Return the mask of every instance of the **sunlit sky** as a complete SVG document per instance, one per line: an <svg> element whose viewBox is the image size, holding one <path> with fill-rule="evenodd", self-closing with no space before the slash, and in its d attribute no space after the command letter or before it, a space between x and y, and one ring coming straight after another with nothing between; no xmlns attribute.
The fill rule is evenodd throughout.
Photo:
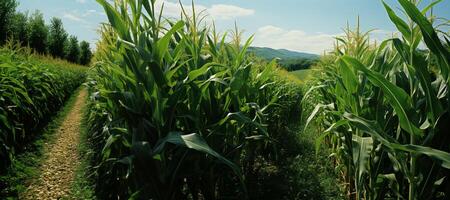
<svg viewBox="0 0 450 200"><path fill-rule="evenodd" d="M390 36L395 29L390 21L380 0L256 0L194 0L197 10L206 10L210 18L214 20L218 30L223 32L233 28L235 21L240 29L245 30L245 37L255 34L254 46L270 47L278 49L282 48L292 50L319 54L332 47L333 37L343 33L342 28L346 26L347 22L354 26L359 15L362 29L366 30L377 29L373 33L373 38L381 39ZM19 0L18 10L32 12L37 9L44 13L47 23L51 17L57 17L62 19L66 29L70 34L75 35L81 40L85 40L93 44L99 38L96 30L99 24L108 20L102 8L95 0ZM156 0L165 4L165 15L170 17L179 16L180 11L177 0ZM432 12L437 16L450 19L450 0L443 0ZM396 0L385 0L394 9L400 7ZM183 6L191 6L191 0L182 0ZM423 0L422 6L428 4L431 0Z"/></svg>

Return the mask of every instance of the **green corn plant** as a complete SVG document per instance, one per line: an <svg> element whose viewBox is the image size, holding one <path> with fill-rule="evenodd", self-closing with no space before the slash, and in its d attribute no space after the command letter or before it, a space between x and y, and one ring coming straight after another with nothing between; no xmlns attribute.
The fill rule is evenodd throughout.
<svg viewBox="0 0 450 200"><path fill-rule="evenodd" d="M386 198L409 199L447 199L449 184L448 180L450 155L448 146L449 140L445 133L448 129L448 67L449 53L432 24L433 17L429 18L425 14L440 1L432 3L420 11L417 7L417 3L404 0L398 0L409 20L406 22L384 3L387 13L401 34L401 38L395 38L387 40L378 45L370 45L367 33L361 35L358 29L354 32L347 32L346 37L338 39L333 62L322 63L325 69L316 87L323 98L311 115L308 122L315 116L320 116L321 120L327 127L317 143L330 140L340 166L349 185L349 196L356 199L382 199ZM426 51L418 48L422 41L427 47ZM447 40L447 35L443 34L443 39Z"/></svg>
<svg viewBox="0 0 450 200"><path fill-rule="evenodd" d="M214 199L221 198L240 199L248 197L247 189L255 175L255 161L258 156L264 156L269 159L275 159L279 153L272 146L276 141L267 130L267 124L284 120L275 116L272 122L268 120L268 114L290 109L275 104L280 99L293 105L298 101L298 95L293 94L295 89L280 78L274 78L276 71L275 61L266 67L252 62L245 52L252 40L252 36L244 44L240 44L240 32L236 29L230 36L233 43L227 43L228 33L219 35L213 26L202 26L203 15L195 13L195 6L190 13L182 6L181 20L167 19L163 17L163 9L156 8L155 1L136 1L132 0L118 1L111 4L103 0L98 0L105 10L110 24L105 24L100 32L102 36L94 59L96 63L88 82L91 98L89 118L89 128L96 151L97 194L101 198L109 199L126 198L153 199ZM273 85L282 85L286 87L283 91Z"/></svg>
<svg viewBox="0 0 450 200"><path fill-rule="evenodd" d="M0 175L4 173L14 160L14 155L22 151L25 144L35 137L37 132L47 124L49 118L60 109L66 99L70 96L72 92L84 82L85 74L85 69L78 66L69 64L65 62L31 54L29 49L21 47L17 44L10 41L6 46L0 48L0 152Z"/></svg>

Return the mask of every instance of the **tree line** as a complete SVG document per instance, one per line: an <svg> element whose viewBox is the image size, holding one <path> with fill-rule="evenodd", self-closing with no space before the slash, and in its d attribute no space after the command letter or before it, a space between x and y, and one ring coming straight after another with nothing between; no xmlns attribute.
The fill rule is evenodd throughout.
<svg viewBox="0 0 450 200"><path fill-rule="evenodd" d="M305 69L309 69L312 66L318 62L318 59L312 58L311 59L307 58L300 58L296 59L291 59L281 60L280 59L279 64L283 67L288 71L293 71Z"/></svg>
<svg viewBox="0 0 450 200"><path fill-rule="evenodd" d="M21 12L15 11L19 3L15 0L0 0L0 45L4 44L9 40L13 40L19 42L24 46L28 46L33 49L38 53L43 54L47 54L60 59L65 59L71 62L83 65L88 65L92 57L92 53L88 42L84 41L79 42L77 37L68 34L64 27L61 19L54 17L50 20L50 24L46 24L42 13L38 9L30 15L28 12Z"/></svg>

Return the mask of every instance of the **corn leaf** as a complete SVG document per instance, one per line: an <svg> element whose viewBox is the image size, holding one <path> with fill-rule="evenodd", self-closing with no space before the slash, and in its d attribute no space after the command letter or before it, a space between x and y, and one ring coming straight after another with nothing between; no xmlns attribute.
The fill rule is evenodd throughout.
<svg viewBox="0 0 450 200"><path fill-rule="evenodd" d="M409 27L406 22L404 22L401 18L397 16L393 10L383 1L383 4L387 12L389 17L394 24L397 28L403 35L407 40L410 40L411 36L411 31L410 33Z"/></svg>
<svg viewBox="0 0 450 200"><path fill-rule="evenodd" d="M354 58L347 56L343 56L341 59L350 66L365 73L370 81L375 85L381 88L385 95L387 99L391 104L395 111L399 119L401 127L409 133L418 136L422 136L423 134L420 129L416 125L415 127L413 119L415 112L412 106L412 101L408 94L404 90L397 86L393 84L377 72L375 72L365 67L364 65Z"/></svg>
<svg viewBox="0 0 450 200"><path fill-rule="evenodd" d="M225 164L231 168L236 174L240 176L241 172L239 168L233 163L222 156L211 148L209 146L203 138L199 135L195 133L183 135L179 132L170 132L166 137L159 140L157 144L153 150L153 155L160 153L164 149L166 144L169 143L184 147L202 152L217 158L221 162Z"/></svg>

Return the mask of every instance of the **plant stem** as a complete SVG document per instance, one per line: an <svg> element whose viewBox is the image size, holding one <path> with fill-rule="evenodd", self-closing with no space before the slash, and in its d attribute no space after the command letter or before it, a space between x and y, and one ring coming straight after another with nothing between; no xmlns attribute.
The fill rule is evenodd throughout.
<svg viewBox="0 0 450 200"><path fill-rule="evenodd" d="M410 171L411 175L409 179L409 200L414 200L415 198L415 194L416 190L415 185L416 164L416 156L412 153L411 152L410 165ZM411 144L415 144L415 136L413 135L411 135L410 142Z"/></svg>
<svg viewBox="0 0 450 200"><path fill-rule="evenodd" d="M409 188L409 195L408 199L410 200L414 200L415 198L416 184L415 186L416 166L416 157L414 153L410 153L410 167ZM410 22L411 39L410 50L410 55L409 60L411 67L414 67L414 58L413 60L415 50L413 46L415 38L414 29L414 25L413 21L409 18ZM414 134L410 134L410 144L414 145L416 142L416 138ZM411 88L410 93L411 91L411 97L413 94L413 88ZM413 0L414 5L416 2Z"/></svg>

